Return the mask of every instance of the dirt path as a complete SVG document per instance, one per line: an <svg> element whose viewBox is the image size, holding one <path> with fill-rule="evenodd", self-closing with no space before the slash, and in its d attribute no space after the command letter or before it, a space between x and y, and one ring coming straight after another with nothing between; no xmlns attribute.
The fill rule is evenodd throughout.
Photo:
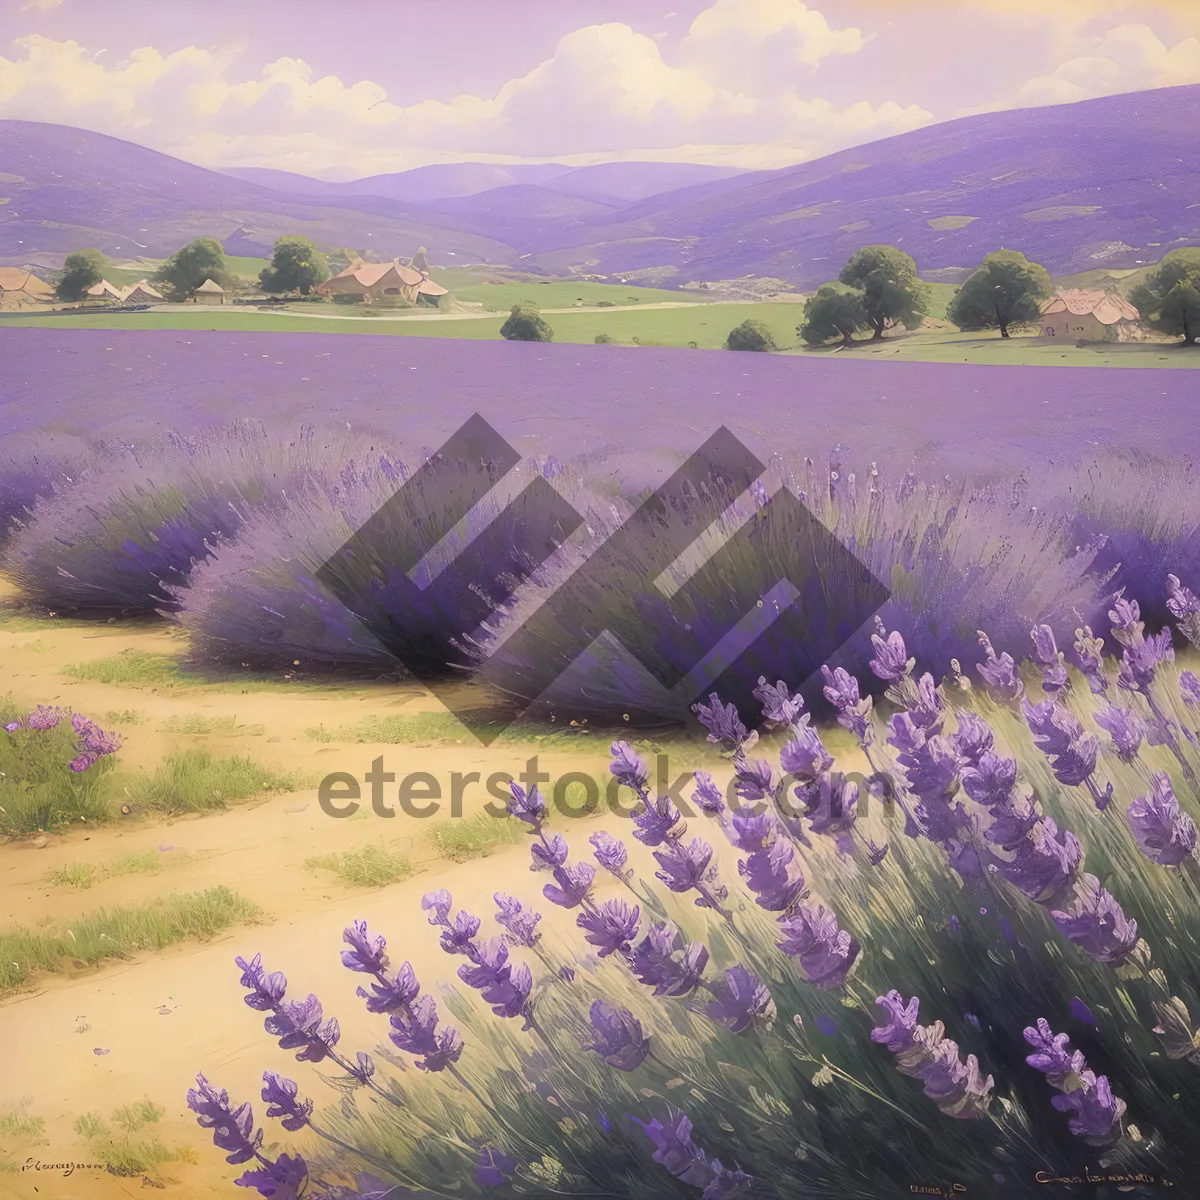
<svg viewBox="0 0 1200 1200"><path fill-rule="evenodd" d="M405 311L391 313L372 308L370 318L352 310L329 312L306 311L299 309L249 305L203 307L163 304L150 306L148 311L177 313L199 311L219 315L252 313L336 320L354 319L400 321L421 321L493 319L503 318L506 314L499 311L443 312L438 311L420 312ZM544 308L540 310L543 314L574 313L607 313L639 310L689 308L725 303L745 303L745 301L723 301L697 302L681 301L677 302L654 302L642 304L601 306L588 306L582 305L559 308Z"/></svg>

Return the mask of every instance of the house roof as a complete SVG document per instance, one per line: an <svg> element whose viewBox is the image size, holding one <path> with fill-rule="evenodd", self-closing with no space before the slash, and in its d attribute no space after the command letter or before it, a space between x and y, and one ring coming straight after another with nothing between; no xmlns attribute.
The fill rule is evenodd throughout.
<svg viewBox="0 0 1200 1200"><path fill-rule="evenodd" d="M210 278L205 280L202 284L197 287L195 291L199 292L224 294L225 289Z"/></svg>
<svg viewBox="0 0 1200 1200"><path fill-rule="evenodd" d="M85 290L88 296L98 296L109 295L120 298L120 290L108 281L103 279Z"/></svg>
<svg viewBox="0 0 1200 1200"><path fill-rule="evenodd" d="M31 272L21 267L0 267L0 291L10 292L15 291L23 291L31 296L48 298L53 296L53 288Z"/></svg>
<svg viewBox="0 0 1200 1200"><path fill-rule="evenodd" d="M129 286L120 292L120 298L123 302L129 299L139 292L153 299L162 299L161 294L151 287L145 279L137 283Z"/></svg>
<svg viewBox="0 0 1200 1200"><path fill-rule="evenodd" d="M427 278L421 271L400 263L398 258L386 263L367 263L360 261L352 264L332 278L329 282L338 279L353 278L364 287L371 287L379 283L388 275L394 272L402 284L412 287L419 287Z"/></svg>
<svg viewBox="0 0 1200 1200"><path fill-rule="evenodd" d="M1123 320L1135 321L1139 319L1139 312L1132 304L1115 292L1096 289L1059 289L1054 296L1044 303L1042 310L1043 315L1051 315L1064 312L1079 316L1091 314L1102 324L1111 325Z"/></svg>
<svg viewBox="0 0 1200 1200"><path fill-rule="evenodd" d="M448 293L448 289L436 283L431 278L424 278L417 290L419 294L434 296L440 296Z"/></svg>

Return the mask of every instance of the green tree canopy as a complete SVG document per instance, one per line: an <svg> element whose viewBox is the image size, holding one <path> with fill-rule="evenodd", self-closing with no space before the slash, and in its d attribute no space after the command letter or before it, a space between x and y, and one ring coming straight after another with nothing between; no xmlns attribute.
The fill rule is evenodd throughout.
<svg viewBox="0 0 1200 1200"><path fill-rule="evenodd" d="M843 284L830 282L823 285L806 302L804 312L805 321L796 330L809 345L819 346L839 337L844 345L851 345L855 332L871 328L861 291Z"/></svg>
<svg viewBox="0 0 1200 1200"><path fill-rule="evenodd" d="M1003 338L1008 338L1010 325L1030 324L1038 318L1042 301L1053 294L1053 285L1048 272L1039 264L1030 262L1021 252L1009 250L1000 250L987 255L980 267L958 288L948 307L947 318L962 330L973 331L998 328Z"/></svg>
<svg viewBox="0 0 1200 1200"><path fill-rule="evenodd" d="M221 244L213 238L200 237L195 239L167 259L156 275L155 280L167 288L173 299L180 300L186 299L207 279L212 279L222 287L229 288L232 280Z"/></svg>
<svg viewBox="0 0 1200 1200"><path fill-rule="evenodd" d="M774 352L778 348L769 329L760 321L750 318L729 332L725 347L730 350L745 351Z"/></svg>
<svg viewBox="0 0 1200 1200"><path fill-rule="evenodd" d="M265 292L278 293L298 291L306 296L315 285L329 277L329 268L324 256L309 239L297 236L284 236L275 242L271 264L260 272L259 282Z"/></svg>
<svg viewBox="0 0 1200 1200"><path fill-rule="evenodd" d="M1183 337L1185 345L1196 345L1200 332L1200 248L1183 248L1167 252L1157 269L1132 291L1130 299L1138 309L1143 321L1160 332Z"/></svg>
<svg viewBox="0 0 1200 1200"><path fill-rule="evenodd" d="M64 264L64 272L58 282L56 291L59 298L69 301L77 301L82 299L87 289L102 280L108 261L106 257L99 249L88 248L68 254Z"/></svg>
<svg viewBox="0 0 1200 1200"><path fill-rule="evenodd" d="M536 307L530 304L517 304L512 307L510 315L501 327L501 336L508 340L539 342L551 342L553 337L553 332Z"/></svg>
<svg viewBox="0 0 1200 1200"><path fill-rule="evenodd" d="M911 256L892 246L878 245L863 247L856 251L840 274L840 282L861 292L863 305L875 339L882 338L885 328L901 323L908 329L917 328L928 311L930 300L930 287L918 277L915 262Z"/></svg>

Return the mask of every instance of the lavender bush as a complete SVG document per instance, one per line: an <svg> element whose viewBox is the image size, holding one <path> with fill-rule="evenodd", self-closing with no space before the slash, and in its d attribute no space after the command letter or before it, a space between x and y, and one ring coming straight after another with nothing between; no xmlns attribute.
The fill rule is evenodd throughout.
<svg viewBox="0 0 1200 1200"><path fill-rule="evenodd" d="M531 870L549 883L496 896L498 937L442 888L423 898L431 929L467 989L433 988L391 957L385 936L359 921L345 931L342 963L366 983L356 992L386 1040L371 1053L343 1047L341 1030L314 995L301 999L257 958L239 961L248 1006L266 1015L266 1032L345 1095L320 1110L308 1091L316 1076L293 1082L268 1069L262 1099L290 1136L267 1148L250 1111L227 1099L202 1075L189 1103L232 1163L249 1165L241 1184L275 1196L489 1195L678 1197L883 1197L914 1180L955 1180L984 1196L1041 1194L1037 1173L1080 1174L1085 1163L1110 1175L1186 1181L1200 1164L1193 1129L1200 1102L1199 894L1193 878L1196 749L1177 721L1156 744L1106 746L1094 730L1107 702L1078 673L1052 670L1065 748L1046 748L1045 721L1027 719L1032 673L1014 696L1015 667L938 685L894 629L875 631L871 668L886 691L876 704L848 671L825 675L841 728L820 730L786 682L758 681L756 718L714 694L695 713L730 769L727 780L700 771L686 804L651 790L649 769L629 743L613 743L611 773L638 801L629 826L570 836L547 830L545 799L514 784L508 812L529 830ZM1129 696L1147 724L1188 704L1172 663L1161 661ZM1132 612L1116 606L1113 625L1136 647ZM1085 781L1104 769L1103 806ZM1101 659L1099 676L1116 680L1118 664Z"/></svg>

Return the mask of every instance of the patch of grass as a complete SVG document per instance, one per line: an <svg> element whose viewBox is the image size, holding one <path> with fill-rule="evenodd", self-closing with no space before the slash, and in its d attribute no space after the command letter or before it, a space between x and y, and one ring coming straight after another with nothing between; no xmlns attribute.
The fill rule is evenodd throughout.
<svg viewBox="0 0 1200 1200"><path fill-rule="evenodd" d="M430 840L440 854L454 862L462 862L485 855L502 846L524 841L524 824L511 817L493 817L485 812L468 819L454 819L435 825L430 834Z"/></svg>
<svg viewBox="0 0 1200 1200"><path fill-rule="evenodd" d="M353 886L380 887L403 880L411 875L414 869L411 859L404 853L381 846L368 845L358 849L309 858L305 865L312 871L331 871L343 882Z"/></svg>
<svg viewBox="0 0 1200 1200"><path fill-rule="evenodd" d="M265 732L265 725L238 725L236 716L224 717L209 717L202 714L188 714L170 718L163 723L162 728L166 733L186 735L262 736Z"/></svg>
<svg viewBox="0 0 1200 1200"><path fill-rule="evenodd" d="M103 864L81 863L71 863L47 873L46 882L56 886L67 886L84 890L89 889L98 882L111 878L155 872L167 861L174 865L186 860L189 856L185 854L173 854L168 859L153 850L126 854L111 862Z"/></svg>
<svg viewBox="0 0 1200 1200"><path fill-rule="evenodd" d="M108 958L123 957L141 950L159 950L184 939L206 940L234 924L254 921L264 916L260 908L223 885L200 892L174 894L141 906L100 910L77 918L67 925L37 932L21 926L0 934L0 993L22 986L38 971L57 971L70 964L92 966Z"/></svg>
<svg viewBox="0 0 1200 1200"><path fill-rule="evenodd" d="M140 725L144 719L141 713L135 710L111 710L106 713L105 718L109 723L127 725Z"/></svg>
<svg viewBox="0 0 1200 1200"><path fill-rule="evenodd" d="M319 742L326 743L338 741L354 743L408 743L426 741L454 741L465 740L473 735L451 714L442 712L429 712L408 715L366 716L353 725L326 729L323 725L304 730L306 736Z"/></svg>
<svg viewBox="0 0 1200 1200"><path fill-rule="evenodd" d="M26 1140L40 1138L45 1132L44 1118L28 1116L29 1100L23 1100L12 1109L0 1111L0 1137Z"/></svg>
<svg viewBox="0 0 1200 1200"><path fill-rule="evenodd" d="M100 1114L95 1112L88 1112L78 1117L73 1124L74 1133L85 1139L103 1136L109 1134L109 1127Z"/></svg>
<svg viewBox="0 0 1200 1200"><path fill-rule="evenodd" d="M150 777L137 780L127 788L131 808L174 814L209 811L226 807L230 803L271 792L287 792L302 786L302 780L291 774L283 773L244 757L219 757L204 749L191 749L167 755Z"/></svg>
<svg viewBox="0 0 1200 1200"><path fill-rule="evenodd" d="M178 661L169 655L127 650L117 655L81 663L71 663L63 667L62 674L73 679L119 686L140 687L162 685L174 685L193 686L206 683L206 680L184 673Z"/></svg>
<svg viewBox="0 0 1200 1200"><path fill-rule="evenodd" d="M147 1124L157 1122L166 1112L165 1108L155 1104L147 1098L134 1104L118 1106L113 1112L112 1117L114 1123L127 1133L134 1133Z"/></svg>

